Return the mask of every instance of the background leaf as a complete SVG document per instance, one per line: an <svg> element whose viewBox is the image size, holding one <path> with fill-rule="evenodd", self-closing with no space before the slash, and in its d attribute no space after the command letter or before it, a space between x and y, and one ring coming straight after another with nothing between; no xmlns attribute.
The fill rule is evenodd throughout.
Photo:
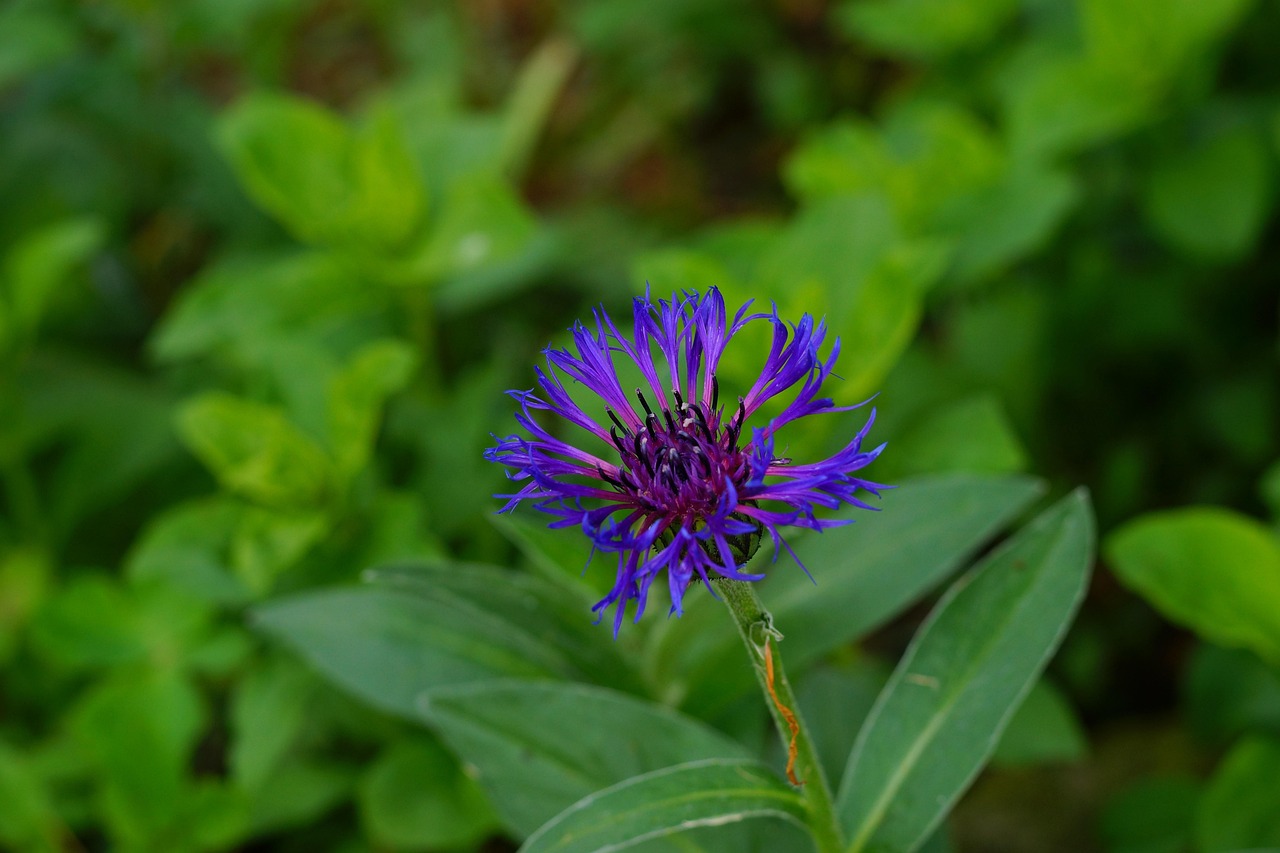
<svg viewBox="0 0 1280 853"><path fill-rule="evenodd" d="M1255 737L1244 740L1232 749L1215 773L1204 793L1198 813L1196 838L1200 849L1210 853L1238 850L1274 848L1280 846L1280 794L1273 783L1280 768L1280 740L1264 737Z"/></svg>
<svg viewBox="0 0 1280 853"><path fill-rule="evenodd" d="M1120 528L1108 538L1104 551L1119 578L1145 597L1167 617L1222 645L1248 648L1274 664L1280 661L1280 545L1263 525L1227 509L1191 508L1146 515Z"/></svg>

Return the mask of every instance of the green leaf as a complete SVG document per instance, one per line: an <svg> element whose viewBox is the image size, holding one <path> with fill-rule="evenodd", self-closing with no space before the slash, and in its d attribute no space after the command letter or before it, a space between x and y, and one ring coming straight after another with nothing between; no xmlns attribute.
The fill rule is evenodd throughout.
<svg viewBox="0 0 1280 853"><path fill-rule="evenodd" d="M1237 649L1226 649L1204 642L1196 648L1187 666L1183 690L1183 706L1188 725L1198 737L1211 742L1226 743L1247 732L1261 730L1280 731L1280 672L1266 665L1253 653Z"/></svg>
<svg viewBox="0 0 1280 853"><path fill-rule="evenodd" d="M366 345L342 371L330 381L327 391L328 405L328 433L339 477L348 480L365 467L371 455L383 405L390 396L407 386L417 365L417 354L409 345L397 340L383 340Z"/></svg>
<svg viewBox="0 0 1280 853"><path fill-rule="evenodd" d="M602 688L580 684L498 681L430 692L421 701L421 710L448 745L467 763L476 766L478 783L487 791L504 822L519 835L528 835L566 807L598 790L646 772L701 758L744 758L742 748L705 725L660 706Z"/></svg>
<svg viewBox="0 0 1280 853"><path fill-rule="evenodd" d="M339 116L312 102L286 95L257 93L244 98L222 116L217 127L217 141L250 196L304 242L384 250L395 248L416 231L425 207L425 194L415 164L391 111L377 111L360 131L352 133Z"/></svg>
<svg viewBox="0 0 1280 853"><path fill-rule="evenodd" d="M570 40L562 36L549 38L539 46L522 65L504 109L503 126L499 158L507 174L514 178L521 178L558 95L570 76L578 57L577 46Z"/></svg>
<svg viewBox="0 0 1280 853"><path fill-rule="evenodd" d="M491 615L512 631L529 635L531 651L538 644L552 651L560 670L572 678L643 695L648 691L628 646L615 640L607 627L598 624L590 609L595 600L562 581L475 564L445 563L440 564L378 567L365 573L377 585L403 590L433 600L465 602Z"/></svg>
<svg viewBox="0 0 1280 853"><path fill-rule="evenodd" d="M989 129L970 112L945 102L909 102L892 113L881 127L861 122L838 123L808 138L791 156L782 171L789 190L809 201L846 195L879 194L889 199L899 219L912 233L929 222L941 207L952 200L993 186L1005 170L1004 156Z"/></svg>
<svg viewBox="0 0 1280 853"><path fill-rule="evenodd" d="M1258 736L1243 740L1227 755L1208 784L1198 810L1196 836L1199 850L1209 853L1280 847L1280 788L1274 783L1280 775L1280 739Z"/></svg>
<svg viewBox="0 0 1280 853"><path fill-rule="evenodd" d="M796 703L803 711L805 723L814 741L824 770L828 779L838 778L844 768L860 727L870 712L891 671L887 664L869 656L860 656L850 663L835 662L818 666L802 674L796 688Z"/></svg>
<svg viewBox="0 0 1280 853"><path fill-rule="evenodd" d="M886 252L899 243L901 237L891 210L882 196L864 195L827 197L807 205L770 243L758 265L756 285L760 288L759 295L778 299L781 314L790 316L811 307L814 296L823 299L828 317L846 318L856 304L862 284L884 257Z"/></svg>
<svg viewBox="0 0 1280 853"><path fill-rule="evenodd" d="M40 70L74 53L76 46L76 33L72 17L50 10L42 10L32 4L14 3L0 11L0 88L8 88L23 76Z"/></svg>
<svg viewBox="0 0 1280 853"><path fill-rule="evenodd" d="M66 665L76 667L109 666L134 662L146 658L146 645L136 631L136 610L125 589L104 576L86 575L70 580L48 601L37 616L33 629L33 641L44 654Z"/></svg>
<svg viewBox="0 0 1280 853"><path fill-rule="evenodd" d="M389 274L395 281L406 284L433 284L443 279L476 272L509 261L525 248L535 232L536 222L528 209L508 184L491 176L477 175L453 184L444 199L438 218L433 222L425 239L404 263L392 269Z"/></svg>
<svg viewBox="0 0 1280 853"><path fill-rule="evenodd" d="M592 546L589 537L565 535L565 531L549 528L545 517L541 514L508 513L500 515L494 514L488 517L493 526L524 554L532 569L560 582L568 581L583 590L583 594L603 598L616 580L602 572L587 572Z"/></svg>
<svg viewBox="0 0 1280 853"><path fill-rule="evenodd" d="M725 265L712 255L694 250L665 248L638 254L632 259L630 267L630 279L636 292L642 292L646 286L651 286L658 293L674 292L679 289L688 289L703 292L714 286L726 292L726 303L741 290L741 285L737 285Z"/></svg>
<svg viewBox="0 0 1280 853"><path fill-rule="evenodd" d="M1173 247L1193 255L1228 260L1243 257L1253 249L1267 218L1272 200L1270 155L1263 141L1251 129L1245 128L1221 136L1196 147L1176 146L1155 161L1145 181L1143 199L1145 212L1154 229Z"/></svg>
<svg viewBox="0 0 1280 853"><path fill-rule="evenodd" d="M176 400L156 379L110 365L110 360L86 350L84 354L37 352L26 365L22 393L33 441L42 442L57 434L65 435L67 447L45 483L50 500L46 509L56 526L65 531L103 511L130 504L146 486L156 487L158 476L183 456L172 423Z"/></svg>
<svg viewBox="0 0 1280 853"><path fill-rule="evenodd" d="M290 422L279 408L211 391L185 405L179 415L179 429L187 445L215 475L226 489L255 501L274 506L312 505L320 501L327 489L331 463L319 446Z"/></svg>
<svg viewBox="0 0 1280 853"><path fill-rule="evenodd" d="M271 777L251 799L251 822L253 835L263 835L294 827L312 826L328 811L350 796L355 774L350 769L333 763L312 760L288 762L277 768Z"/></svg>
<svg viewBox="0 0 1280 853"><path fill-rule="evenodd" d="M796 539L794 549L814 577L812 581L787 559L770 567L767 545L757 556L755 566L770 572L759 593L787 638L780 649L793 674L828 652L863 635L895 616L959 567L977 549L1041 494L1041 484L1029 478L952 475L917 479L884 494L882 513L858 515L856 524ZM669 621L652 652L654 666L670 698L698 716L714 717L755 684L742 666L740 642L724 629L723 605L707 596L694 599L682 619Z"/></svg>
<svg viewBox="0 0 1280 853"><path fill-rule="evenodd" d="M336 327L381 310L384 295L378 289L361 285L335 255L318 252L263 256L234 256L219 261L183 287L174 306L169 310L149 343L159 360L169 362L229 352L242 362L253 364L264 361L262 353L277 343L322 336Z"/></svg>
<svg viewBox="0 0 1280 853"><path fill-rule="evenodd" d="M1056 155L1067 155L1122 135L1147 120L1153 111L1153 93L1132 80L1082 57L1032 49L1010 63L1003 74L1006 122L1011 150L1017 160L1046 160Z"/></svg>
<svg viewBox="0 0 1280 853"><path fill-rule="evenodd" d="M38 648L52 660L70 668L104 668L149 660L163 666L170 666L181 662L184 652L206 634L211 614L207 606L161 584L127 587L104 575L86 573L74 578L45 601L32 626L32 636Z"/></svg>
<svg viewBox="0 0 1280 853"><path fill-rule="evenodd" d="M261 597L271 590L279 576L298 562L332 527L323 512L288 510L249 506L240 513L237 526L230 543L230 558L233 571L254 597Z"/></svg>
<svg viewBox="0 0 1280 853"><path fill-rule="evenodd" d="M812 203L772 241L760 262L756 281L749 295L777 300L781 316L796 316L818 304L828 306L824 312L832 334L842 336L841 371L846 380L830 390L839 404L859 403L874 391L912 337L919 320L924 294L945 269L946 247L930 240L903 241L884 198L878 195L824 197ZM749 340L727 351L721 367L721 378L749 387L759 369L758 359L750 356ZM755 331L748 327L747 338Z"/></svg>
<svg viewBox="0 0 1280 853"><path fill-rule="evenodd" d="M232 778L238 787L252 795L264 789L288 752L297 740L308 718L309 706L317 684L314 678L294 661L281 657L271 659L247 673L234 687L230 707L231 744L228 757Z"/></svg>
<svg viewBox="0 0 1280 853"><path fill-rule="evenodd" d="M376 708L416 719L419 694L446 686L505 676L536 678L581 678L640 689L633 667L622 659L606 630L592 625L587 604L570 591L534 577L481 566L448 565L369 572L379 586L310 592L271 602L254 610L254 621L261 630L284 642L328 678Z"/></svg>
<svg viewBox="0 0 1280 853"><path fill-rule="evenodd" d="M187 767L199 733L204 727L206 713L196 689L185 680L171 675L155 674L130 675L121 673L95 687L72 713L72 730L98 768L108 805L108 819L120 847L131 847L143 840L156 841L179 819L189 793Z"/></svg>
<svg viewBox="0 0 1280 853"><path fill-rule="evenodd" d="M1026 469L1027 457L998 400L990 395L978 395L939 409L924 422L894 441L894 457L900 460L891 477L929 472L963 471L977 473L1000 474L1019 472Z"/></svg>
<svg viewBox="0 0 1280 853"><path fill-rule="evenodd" d="M214 604L236 605L246 603L251 593L227 568L226 553L244 508L236 502L222 497L176 505L152 520L135 543L125 562L126 577L135 582L162 581L191 595Z"/></svg>
<svg viewBox="0 0 1280 853"><path fill-rule="evenodd" d="M346 588L306 593L271 602L253 611L255 626L291 648L327 678L376 708L405 716L416 716L416 697L424 691L458 683L502 676L551 677L558 675L554 653L537 640L507 626L493 615L442 595L434 599L395 590L371 588Z"/></svg>
<svg viewBox="0 0 1280 853"><path fill-rule="evenodd" d="M1052 762L1074 762L1085 757L1087 749L1086 735L1066 697L1043 678L1030 691L1009 721L991 758L993 765L1014 766Z"/></svg>
<svg viewBox="0 0 1280 853"><path fill-rule="evenodd" d="M1091 55L1099 64L1141 81L1156 81L1180 71L1215 41L1226 35L1252 5L1251 0L1083 0L1080 5L1084 36Z"/></svg>
<svg viewBox="0 0 1280 853"><path fill-rule="evenodd" d="M808 812L801 798L764 766L752 761L715 759L680 765L633 778L586 798L557 816L526 841L520 853L597 853L628 848L647 840L697 827L721 825L761 817L783 818L804 826Z"/></svg>
<svg viewBox="0 0 1280 853"><path fill-rule="evenodd" d="M1077 183L1070 173L1037 166L1012 169L998 182L988 188L959 197L942 206L932 221L932 226L954 241L951 275L964 284L1000 274L1011 264L1039 250L1047 241L1081 196Z"/></svg>
<svg viewBox="0 0 1280 853"><path fill-rule="evenodd" d="M49 557L37 548L19 548L6 552L0 551L0 667L8 664L31 618L40 608L50 593L52 570Z"/></svg>
<svg viewBox="0 0 1280 853"><path fill-rule="evenodd" d="M910 850L921 844L972 780L996 746L1001 733L1060 642L1083 596L1093 552L1093 522L1086 495L1080 490L1043 513L952 587L917 633L859 736L841 784L837 807L853 851L873 849Z"/></svg>
<svg viewBox="0 0 1280 853"><path fill-rule="evenodd" d="M921 58L935 58L986 43L1017 11L1020 5L1014 0L875 0L871 3L846 0L835 11L835 20L849 35L892 53Z"/></svg>
<svg viewBox="0 0 1280 853"><path fill-rule="evenodd" d="M22 756L0 740L0 842L14 850L26 850L32 853L54 853L64 849L61 840L63 832L48 789Z"/></svg>
<svg viewBox="0 0 1280 853"><path fill-rule="evenodd" d="M438 849L471 847L492 834L497 827L492 808L475 782L450 754L433 739L416 737L401 740L384 750L364 776L359 786L357 799L363 824L374 843L398 849Z"/></svg>
<svg viewBox="0 0 1280 853"><path fill-rule="evenodd" d="M1280 461L1271 465L1265 473L1259 486L1259 492L1270 510L1273 521L1280 523Z"/></svg>
<svg viewBox="0 0 1280 853"><path fill-rule="evenodd" d="M1128 523L1110 535L1105 546L1106 557L1120 580L1150 601L1168 619L1192 629L1206 639L1225 646L1248 648L1273 664L1280 663L1280 544L1263 525L1245 516L1220 508L1192 508L1148 514Z"/></svg>
<svg viewBox="0 0 1280 853"><path fill-rule="evenodd" d="M10 330L28 337L33 335L56 295L57 289L65 284L70 273L100 247L104 239L104 231L100 222L91 218L78 218L58 222L27 235L9 251L0 270L0 302L4 302Z"/></svg>
<svg viewBox="0 0 1280 853"><path fill-rule="evenodd" d="M1196 808L1200 797L1200 783L1192 778L1171 776L1146 779L1132 786L1110 800L1102 813L1100 829L1108 853L1182 853L1189 848L1193 837Z"/></svg>
<svg viewBox="0 0 1280 853"><path fill-rule="evenodd" d="M842 404L859 403L878 392L885 378L914 338L923 312L924 295L944 272L949 253L947 245L932 241L902 242L889 250L871 270L863 282L853 305L843 316L831 318L840 325L837 330L842 338L841 363L848 366L841 372L844 381L832 388L833 399Z"/></svg>

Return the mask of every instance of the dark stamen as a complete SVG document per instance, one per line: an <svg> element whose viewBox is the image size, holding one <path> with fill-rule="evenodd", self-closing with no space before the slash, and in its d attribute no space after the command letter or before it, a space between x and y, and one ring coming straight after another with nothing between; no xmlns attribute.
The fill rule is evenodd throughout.
<svg viewBox="0 0 1280 853"><path fill-rule="evenodd" d="M611 428L610 433L615 445L621 454L626 454L627 448L621 435L620 436L617 428Z"/></svg>
<svg viewBox="0 0 1280 853"><path fill-rule="evenodd" d="M601 466L597 465L596 468L597 472L601 479L609 483L617 488L621 488L621 483L616 479L606 474Z"/></svg>
<svg viewBox="0 0 1280 853"><path fill-rule="evenodd" d="M636 388L636 394L645 412L649 415L654 415L646 399L641 390L642 389Z"/></svg>
<svg viewBox="0 0 1280 853"><path fill-rule="evenodd" d="M647 454L642 451L642 435L638 433L634 439L634 448L636 456L644 466L650 478L654 477L654 471L652 463Z"/></svg>
<svg viewBox="0 0 1280 853"><path fill-rule="evenodd" d="M708 441L714 441L714 437L707 421L701 405L694 405L692 409L698 425L704 434Z"/></svg>
<svg viewBox="0 0 1280 853"><path fill-rule="evenodd" d="M657 423L658 423L656 415L651 412L647 415L646 422L646 427L651 437L656 438Z"/></svg>
<svg viewBox="0 0 1280 853"><path fill-rule="evenodd" d="M670 433L675 434L677 433L676 425L669 409L663 409L663 415Z"/></svg>
<svg viewBox="0 0 1280 853"><path fill-rule="evenodd" d="M605 410L608 416L622 433L626 435L630 435L630 431L620 420L612 409L606 406Z"/></svg>
<svg viewBox="0 0 1280 853"><path fill-rule="evenodd" d="M681 394L678 389L673 388L672 393L677 405L677 410L683 410L685 405Z"/></svg>
<svg viewBox="0 0 1280 853"><path fill-rule="evenodd" d="M712 376L712 395L711 406L712 410L718 409L718 404L719 388L718 377Z"/></svg>

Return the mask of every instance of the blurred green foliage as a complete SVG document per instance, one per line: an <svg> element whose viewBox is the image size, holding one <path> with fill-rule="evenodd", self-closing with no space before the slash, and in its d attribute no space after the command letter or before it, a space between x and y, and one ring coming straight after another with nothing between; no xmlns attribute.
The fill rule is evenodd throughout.
<svg viewBox="0 0 1280 853"><path fill-rule="evenodd" d="M1056 493L1082 482L1092 489L1111 575L1097 582L1050 678L1030 694L996 753L995 780L1033 764L1075 762L1090 781L1088 838L1058 848L1045 827L1017 850L1212 851L1280 846L1280 543L1280 395L1275 204L1280 133L1280 6L1247 0L691 0L457 4L380 0L11 1L0 12L0 848L29 850L462 849L535 828L556 802L495 803L463 756L474 705L514 714L510 703L460 687L419 726L418 687L495 676L573 678L663 700L722 728L688 729L690 743L761 738L759 710L729 721L734 685L710 702L717 655L682 624L601 646L588 609L607 569L577 577L586 549L522 517L491 519L503 475L480 458L491 433L511 429L507 388L529 386L538 349L597 302L616 309L649 281L657 292L720 286L731 302L775 300L784 316L816 312L842 337L840 403L878 396L882 481L936 473L1045 474ZM897 581L870 594L864 621L822 633L798 690L837 763L853 744L820 720L864 715L919 612L905 611L1027 502L1012 480L963 514L931 563L867 557ZM393 597L394 572L374 586L350 586L368 566L437 563L432 598ZM1150 763L1155 733L1117 748L1110 731L1172 722L1189 749ZM814 452L840 442L849 421L834 417L791 436L793 448ZM957 815L956 847L983 850L965 809L983 818L978 796ZM727 382L743 382L757 365L744 346L722 368ZM532 599L558 628L548 637L524 605ZM916 520L953 506L940 496Z"/></svg>

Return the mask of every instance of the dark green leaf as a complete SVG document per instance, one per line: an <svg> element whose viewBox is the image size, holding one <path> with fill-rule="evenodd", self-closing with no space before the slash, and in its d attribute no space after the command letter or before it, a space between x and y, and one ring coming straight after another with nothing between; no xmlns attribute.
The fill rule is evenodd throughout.
<svg viewBox="0 0 1280 853"><path fill-rule="evenodd" d="M965 789L993 751L1003 729L1060 642L1083 596L1093 552L1093 521L1085 493L1077 492L1043 513L949 590L916 636L859 735L838 794L838 808L852 850L913 850L921 844Z"/></svg>
<svg viewBox="0 0 1280 853"><path fill-rule="evenodd" d="M1042 679L1030 691L1009 721L991 758L993 765L1012 766L1053 762L1074 762L1085 757L1087 746L1085 734L1067 698L1047 681Z"/></svg>
<svg viewBox="0 0 1280 853"><path fill-rule="evenodd" d="M50 792L19 753L0 740L0 843L16 850L26 850L32 853L54 853L63 849L60 838L62 832Z"/></svg>
<svg viewBox="0 0 1280 853"><path fill-rule="evenodd" d="M237 684L231 700L230 721L232 739L229 754L231 777L240 788L251 794L261 791L281 764L283 758L298 738L308 715L309 705L317 683L313 677L292 660L276 657L247 673Z"/></svg>
<svg viewBox="0 0 1280 853"><path fill-rule="evenodd" d="M898 471L905 475L951 471L994 474L1014 473L1026 469L1026 455L999 401L991 395L980 395L938 409L926 420L894 442L894 458L898 460Z"/></svg>
<svg viewBox="0 0 1280 853"><path fill-rule="evenodd" d="M399 567L390 566L371 570L365 575L375 583L401 589L431 600L460 601L500 620L511 631L526 635L553 652L559 669L569 677L642 695L648 693L628 644L615 640L607 626L598 623L589 606L595 601L565 582L481 565L452 563Z"/></svg>
<svg viewBox="0 0 1280 853"><path fill-rule="evenodd" d="M379 570L369 573L378 585L371 588L344 588L307 593L269 603L254 611L258 627L287 644L330 679L375 707L413 719L417 717L416 700L421 693L446 686L499 677L578 678L641 690L637 674L622 657L607 629L592 624L587 603L572 592L531 576L481 566L449 565Z"/></svg>
<svg viewBox="0 0 1280 853"><path fill-rule="evenodd" d="M159 841L181 816L190 793L186 767L206 718L202 700L192 684L174 675L120 673L95 687L72 713L72 729L99 770L107 796L114 805L107 813L121 847Z"/></svg>
<svg viewBox="0 0 1280 853"><path fill-rule="evenodd" d="M1100 829L1109 853L1181 853L1188 849L1193 837L1196 807L1200 797L1200 783L1193 778L1171 776L1147 779L1132 786L1113 798L1102 812Z"/></svg>
<svg viewBox="0 0 1280 853"><path fill-rule="evenodd" d="M415 231L425 207L425 195L414 164L392 113L379 110L359 132L352 132L339 117L315 103L286 95L258 93L245 97L222 117L217 132L218 142L249 194L301 239L308 242L385 249L397 246Z"/></svg>
<svg viewBox="0 0 1280 853"><path fill-rule="evenodd" d="M1266 220L1272 201L1272 180L1271 156L1263 142L1252 130L1245 128L1194 147L1180 145L1153 163L1144 188L1144 203L1146 214L1156 231L1175 248L1213 259L1235 259L1251 251Z"/></svg>
<svg viewBox="0 0 1280 853"><path fill-rule="evenodd" d="M368 344L330 381L327 390L329 439L339 477L349 479L363 469L373 451L373 444L386 399L409 384L417 364L417 356L412 347L398 340L389 339Z"/></svg>
<svg viewBox="0 0 1280 853"><path fill-rule="evenodd" d="M1236 649L1226 649L1204 642L1196 648L1187 665L1183 690L1183 706L1188 725L1197 736L1213 742L1228 742L1250 731L1267 730L1280 733L1280 673L1265 664L1252 652Z"/></svg>
<svg viewBox="0 0 1280 853"><path fill-rule="evenodd" d="M1211 853L1280 847L1280 788L1274 783L1280 776L1280 739L1258 736L1242 740L1225 758L1210 781L1201 801L1197 817L1198 850Z"/></svg>
<svg viewBox="0 0 1280 853"><path fill-rule="evenodd" d="M763 817L783 818L804 825L808 812L800 797L763 765L744 760L715 759L672 767L636 777L585 799L566 810L528 839L521 853L597 853L625 849L646 840L689 829Z"/></svg>
<svg viewBox="0 0 1280 853"><path fill-rule="evenodd" d="M1016 0L875 0L871 2L846 1L837 8L837 21L852 35L890 52L924 58L940 57L961 49L977 46L991 38L999 28L1015 14L1019 7Z"/></svg>
<svg viewBox="0 0 1280 853"><path fill-rule="evenodd" d="M399 741L386 749L364 775L357 795L363 821L374 841L397 849L429 849L460 848L475 844L496 830L496 818L484 795L455 759L433 739L418 737Z"/></svg>
<svg viewBox="0 0 1280 853"><path fill-rule="evenodd" d="M329 679L375 707L404 716L416 716L416 698L424 691L452 684L501 676L554 677L564 664L559 655L537 639L507 625L494 615L443 594L433 598L398 590L379 588L343 588L301 594L268 603L253 611L256 627L286 644Z"/></svg>
<svg viewBox="0 0 1280 853"><path fill-rule="evenodd" d="M528 835L556 814L595 791L648 771L703 758L743 757L743 749L710 728L666 708L601 688L576 684L502 681L429 692L422 701L423 713L464 761L477 767L478 780L490 796L506 824L520 835Z"/></svg>
<svg viewBox="0 0 1280 853"><path fill-rule="evenodd" d="M126 575L135 582L152 582L161 580L194 596L218 604L239 604L248 600L249 590L227 569L226 552L243 508L233 500L217 498L186 504L179 504L153 519L134 545L126 561Z"/></svg>

